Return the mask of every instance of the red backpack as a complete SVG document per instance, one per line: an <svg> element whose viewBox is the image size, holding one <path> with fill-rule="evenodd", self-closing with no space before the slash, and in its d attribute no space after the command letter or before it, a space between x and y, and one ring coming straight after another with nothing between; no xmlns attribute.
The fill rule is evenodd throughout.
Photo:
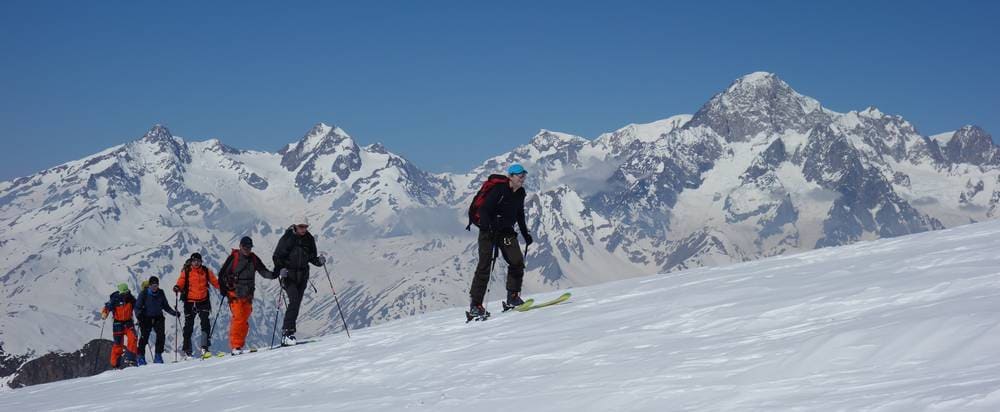
<svg viewBox="0 0 1000 412"><path fill-rule="evenodd" d="M492 174L488 178L483 184L473 199L469 207L469 223L466 228L466 230L470 230L471 225L480 226L480 220L479 209L484 203L489 192L496 186L500 184L505 184L509 183L509 177L504 175Z"/></svg>

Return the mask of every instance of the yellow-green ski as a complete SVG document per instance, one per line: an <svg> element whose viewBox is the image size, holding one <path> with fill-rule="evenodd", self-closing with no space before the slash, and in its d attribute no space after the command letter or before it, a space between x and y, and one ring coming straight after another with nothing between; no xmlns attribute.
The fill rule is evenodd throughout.
<svg viewBox="0 0 1000 412"><path fill-rule="evenodd" d="M564 302L570 298L571 294L567 292L558 297L554 299L540 304L534 305L521 305L513 309L517 311L522 312L545 307L550 306Z"/></svg>

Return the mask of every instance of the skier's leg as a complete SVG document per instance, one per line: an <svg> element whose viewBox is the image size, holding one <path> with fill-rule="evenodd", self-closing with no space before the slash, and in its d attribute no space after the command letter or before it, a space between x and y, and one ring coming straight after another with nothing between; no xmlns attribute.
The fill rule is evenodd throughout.
<svg viewBox="0 0 1000 412"><path fill-rule="evenodd" d="M193 333L194 321L197 312L194 304L190 302L184 302L184 315L183 338L182 350L187 354L192 353L192 347L191 338Z"/></svg>
<svg viewBox="0 0 1000 412"><path fill-rule="evenodd" d="M196 305L200 322L202 334L202 348L205 350L211 346L211 324L210 319L211 303L207 298L205 301L199 302Z"/></svg>
<svg viewBox="0 0 1000 412"><path fill-rule="evenodd" d="M302 300L308 280L308 271L293 272L286 281L286 291L289 299L285 314L283 325L283 336L294 335L296 328L297 318Z"/></svg>
<svg viewBox="0 0 1000 412"><path fill-rule="evenodd" d="M139 320L140 336L138 346L139 353L145 354L146 348L149 340L151 329L151 319L144 317Z"/></svg>
<svg viewBox="0 0 1000 412"><path fill-rule="evenodd" d="M470 290L470 301L472 305L481 305L484 299L489 281L491 266L493 256L493 244L492 240L487 232L481 230L478 237L478 255L479 259L473 280Z"/></svg>
<svg viewBox="0 0 1000 412"><path fill-rule="evenodd" d="M124 350L123 340L124 338L124 326L117 322L113 323L113 344L109 362L112 368L118 368L118 361Z"/></svg>
<svg viewBox="0 0 1000 412"><path fill-rule="evenodd" d="M155 353L158 355L164 353L165 335L165 318L161 316L154 318L152 328L156 334L155 347Z"/></svg>
<svg viewBox="0 0 1000 412"><path fill-rule="evenodd" d="M516 237L512 237L504 240L500 246L504 258L508 265L508 270L506 282L506 287L508 294L513 293L520 293L523 281L524 267L524 258Z"/></svg>

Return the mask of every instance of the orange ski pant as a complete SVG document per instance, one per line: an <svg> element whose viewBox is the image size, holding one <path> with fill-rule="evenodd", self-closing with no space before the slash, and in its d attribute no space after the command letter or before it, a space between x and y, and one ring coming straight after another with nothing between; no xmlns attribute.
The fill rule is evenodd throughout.
<svg viewBox="0 0 1000 412"><path fill-rule="evenodd" d="M248 298L236 298L230 297L229 304L231 310L232 316L230 331L230 344L231 348L243 348L245 344L245 340L248 333L249 327L248 321L252 311L252 300Z"/></svg>
<svg viewBox="0 0 1000 412"><path fill-rule="evenodd" d="M137 340L134 328L131 323L128 324L116 322L113 326L113 343L110 360L111 368L118 368L118 360L125 350L125 346L123 341L127 338L127 348L132 359L137 355Z"/></svg>

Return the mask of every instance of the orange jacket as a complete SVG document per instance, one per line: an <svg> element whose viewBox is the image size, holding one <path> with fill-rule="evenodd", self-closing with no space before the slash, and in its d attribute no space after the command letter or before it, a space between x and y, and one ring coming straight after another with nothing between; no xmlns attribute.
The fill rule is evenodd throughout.
<svg viewBox="0 0 1000 412"><path fill-rule="evenodd" d="M132 313L135 300L133 296L129 293L123 294L117 291L111 294L109 301L105 303L102 313L106 316L108 314L112 314L114 322L130 322L133 320Z"/></svg>
<svg viewBox="0 0 1000 412"><path fill-rule="evenodd" d="M196 302L203 301L209 297L209 283L219 290L219 282L215 275L211 270L204 266L192 267L186 277L183 269L176 284L179 289L184 290L187 286L186 299L189 302Z"/></svg>

